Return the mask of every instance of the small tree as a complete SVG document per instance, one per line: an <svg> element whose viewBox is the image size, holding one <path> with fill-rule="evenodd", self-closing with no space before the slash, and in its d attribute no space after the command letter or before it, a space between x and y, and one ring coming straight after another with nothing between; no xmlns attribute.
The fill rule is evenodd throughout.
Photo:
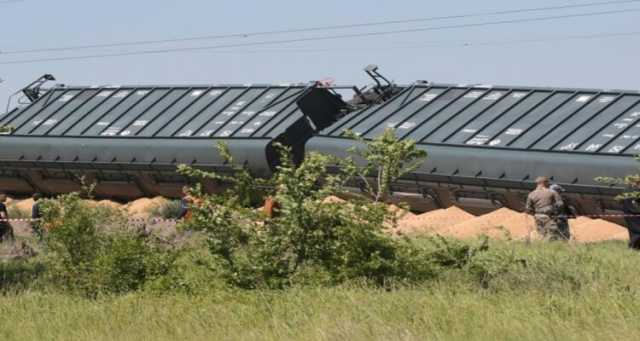
<svg viewBox="0 0 640 341"><path fill-rule="evenodd" d="M13 127L4 125L0 125L0 134L7 134L11 133L14 129Z"/></svg>
<svg viewBox="0 0 640 341"><path fill-rule="evenodd" d="M616 200L633 199L640 199L640 174L632 174L621 178L617 177L597 177L595 180L598 182L611 185L617 185L626 188L626 191L616 196ZM636 161L640 161L640 155L635 157Z"/></svg>
<svg viewBox="0 0 640 341"><path fill-rule="evenodd" d="M387 128L383 134L373 140L367 141L361 137L350 131L345 132L345 135L355 139L365 147L355 147L350 149L350 152L360 157L366 161L366 165L361 167L356 167L356 173L364 185L365 192L376 202L385 202L390 192L391 185L405 175L414 171L419 168L426 158L427 154L424 150L418 149L415 141L409 140L400 140L396 137L393 129Z"/></svg>

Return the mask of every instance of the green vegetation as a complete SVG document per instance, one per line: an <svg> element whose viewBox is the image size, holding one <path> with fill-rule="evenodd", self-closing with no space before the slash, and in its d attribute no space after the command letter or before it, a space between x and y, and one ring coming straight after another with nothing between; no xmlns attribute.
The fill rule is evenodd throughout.
<svg viewBox="0 0 640 341"><path fill-rule="evenodd" d="M637 254L627 250L621 242L574 247L563 244L528 244L494 242L478 262L488 262L505 257L519 259L518 265L492 271L487 281L467 269L449 268L429 282L390 290L359 283L352 283L329 287L298 286L284 290L240 290L211 285L201 278L201 269L190 266L190 273L182 275L183 280L201 284L200 290L189 293L173 290L158 292L145 290L122 296L105 296L89 299L21 286L19 282L28 280L36 270L31 265L13 278L15 288L22 291L0 296L0 338L4 340L177 340L243 339L290 340L310 339L325 340L343 339L368 340L403 339L407 340L446 339L500 340L505 339L534 340L556 339L579 340L634 340L640 331L637 319L640 313L640 280L637 274ZM3 279L18 270L1 267Z"/></svg>
<svg viewBox="0 0 640 341"><path fill-rule="evenodd" d="M640 315L640 278L637 273L638 254L626 249L622 243L575 245L560 243L491 242L485 239L466 242L436 237L393 237L383 231L394 224L395 215L382 203L392 183L425 156L410 144L398 145L391 132L358 151L361 167L351 158L339 160L323 155L311 154L296 168L283 147L279 169L270 179L256 179L241 166L235 166L233 177L180 166L180 172L190 177L221 180L229 184L227 192L215 196L202 193L200 186L193 187L194 206L191 219L182 223L178 234L169 238L146 231L145 226L128 226L121 212L101 206L93 207L81 199L88 194L74 193L43 202L43 226L49 231L43 245L27 240L40 253L33 257L0 257L0 340L169 340L256 339L279 340L461 339L488 340L592 339L603 340L635 339L640 330L636 317ZM358 178L378 181L368 185L368 197L338 204L324 199L329 195L341 192L345 184ZM272 197L277 204L273 216L254 207L260 200L256 193ZM340 162L342 173L328 173L330 166ZM219 148L230 164L234 164L223 145Z"/></svg>
<svg viewBox="0 0 640 341"><path fill-rule="evenodd" d="M381 201L388 191L390 183L417 165L417 160L425 154L415 148L415 144L398 141L392 130L388 130L380 138L367 143L361 154L368 164L359 168L351 158L343 160L316 153L309 153L300 165L295 165L288 150L280 145L280 163L271 179L256 179L243 166L235 166L234 176L229 176L197 170L183 165L179 170L182 174L201 179L214 179L231 183L230 188L222 194L212 195L203 194L198 186L191 191L199 204L194 207L193 218L182 225L183 229L205 232L210 251L218 260L224 276L229 284L245 289L266 288L283 288L300 283L333 285L356 279L363 279L381 286L401 282L420 282L432 277L437 266L459 266L474 255L476 250L460 247L459 259L443 262L414 244L410 239L395 239L382 232L385 224L394 225L395 216ZM327 196L344 191L344 184L358 176L363 176L375 170L379 173L378 187L368 186L374 199L354 200L348 204L325 202ZM270 187L266 194L274 199L278 206L273 216L265 216L248 204L253 201L247 188ZM234 162L222 144L219 148L229 164ZM338 162L340 172L329 174L328 169Z"/></svg>
<svg viewBox="0 0 640 341"><path fill-rule="evenodd" d="M176 255L171 249L163 249L144 234L122 228L126 225L126 218L116 211L102 206L90 207L77 192L67 195L63 195L55 200L45 201L43 205L43 219L42 226L49 232L46 238L47 256L45 260L47 283L60 289L88 297L95 297L99 294L116 293L123 293L141 288L144 284L158 276L167 273Z"/></svg>
<svg viewBox="0 0 640 341"><path fill-rule="evenodd" d="M365 140L361 137L350 131L345 132L346 136L356 140L366 147L362 148L355 147L349 150L352 154L367 162L365 166L357 167L357 165L354 173L362 183L364 191L376 202L385 201L390 190L392 184L403 176L412 172L419 168L427 156L425 151L417 148L415 141L409 139L403 140L398 140L393 129L385 129L382 135L370 141ZM373 175L374 183L370 180Z"/></svg>
<svg viewBox="0 0 640 341"><path fill-rule="evenodd" d="M175 219L179 218L181 210L181 204L180 200L170 200L162 204L157 205L153 207L150 213L152 217L159 217L165 219Z"/></svg>
<svg viewBox="0 0 640 341"><path fill-rule="evenodd" d="M10 126L0 125L0 134L8 134L12 132L13 132L14 128Z"/></svg>
<svg viewBox="0 0 640 341"><path fill-rule="evenodd" d="M621 178L619 177L598 177L594 180L601 183L625 188L627 190L623 193L619 194L616 198L617 200L632 199L640 199L640 173L636 173ZM636 161L640 161L640 154L634 157Z"/></svg>

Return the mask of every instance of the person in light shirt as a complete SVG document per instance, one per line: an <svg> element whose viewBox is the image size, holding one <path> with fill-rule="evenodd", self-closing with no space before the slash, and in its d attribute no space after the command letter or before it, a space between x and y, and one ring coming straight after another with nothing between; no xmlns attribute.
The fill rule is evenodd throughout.
<svg viewBox="0 0 640 341"><path fill-rule="evenodd" d="M546 239L551 240L559 240L563 239L556 221L558 210L564 204L559 194L551 190L549 178L545 177L538 177L536 180L536 189L529 194L526 203L526 212L534 216L537 231Z"/></svg>

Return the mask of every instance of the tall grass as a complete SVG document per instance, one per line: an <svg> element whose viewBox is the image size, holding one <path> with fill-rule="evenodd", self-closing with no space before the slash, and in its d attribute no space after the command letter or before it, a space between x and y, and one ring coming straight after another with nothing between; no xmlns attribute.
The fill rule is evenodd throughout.
<svg viewBox="0 0 640 341"><path fill-rule="evenodd" d="M23 290L0 296L0 340L215 340L219 339L262 340L426 340L635 340L640 333L640 279L637 275L639 255L625 249L623 243L607 243L592 245L493 243L483 262L499 264L500 257L513 257L518 261L507 267L485 267L481 273L465 270L451 270L433 281L417 286L382 289L360 283L353 283L336 287L296 287L285 290L236 290L219 287L201 290L196 294L183 294L175 292L140 291L122 296L104 296L94 300L56 293L44 288L30 288L18 282L30 276L15 277L16 286Z"/></svg>
<svg viewBox="0 0 640 341"><path fill-rule="evenodd" d="M232 339L261 340L423 340L427 339L476 340L551 340L635 340L640 329L637 322L640 306L636 297L619 293L590 291L579 294L511 291L491 294L466 288L453 288L442 285L437 287L415 288L389 292L363 287L343 287L327 289L293 289L283 292L220 292L198 297L180 296L150 296L139 294L93 301L63 296L32 293L0 299L3 318L0 323L0 335L3 340L217 340Z"/></svg>

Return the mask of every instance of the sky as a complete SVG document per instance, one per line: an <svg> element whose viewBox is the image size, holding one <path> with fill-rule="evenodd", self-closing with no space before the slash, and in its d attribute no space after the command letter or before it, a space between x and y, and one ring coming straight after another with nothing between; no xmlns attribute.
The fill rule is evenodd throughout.
<svg viewBox="0 0 640 341"><path fill-rule="evenodd" d="M0 0L0 109L2 113L10 95L45 73L52 73L59 83L71 85L184 84L275 84L333 78L337 84L364 85L370 82L362 70L367 64L378 64L383 73L398 83L409 83L419 80L449 83L568 87L640 90L639 62L640 50L640 1L560 10L487 15L354 28L186 41L158 44L118 46L32 53L15 53L22 50L41 49L259 32L447 16L606 1L602 0L524 1L489 0L479 1L433 1L429 0L363 1L326 0L322 1L264 0L225 1L185 0L121 0L99 1L63 0ZM34 60L195 47L200 49L173 53L151 53L118 57L28 62ZM601 12L618 11L605 15L574 17L499 24L494 23L524 19ZM330 37L373 32L375 35L337 39ZM289 43L274 43L283 40L307 40ZM392 31L416 30L407 34ZM238 44L246 45L238 47L223 47Z"/></svg>

